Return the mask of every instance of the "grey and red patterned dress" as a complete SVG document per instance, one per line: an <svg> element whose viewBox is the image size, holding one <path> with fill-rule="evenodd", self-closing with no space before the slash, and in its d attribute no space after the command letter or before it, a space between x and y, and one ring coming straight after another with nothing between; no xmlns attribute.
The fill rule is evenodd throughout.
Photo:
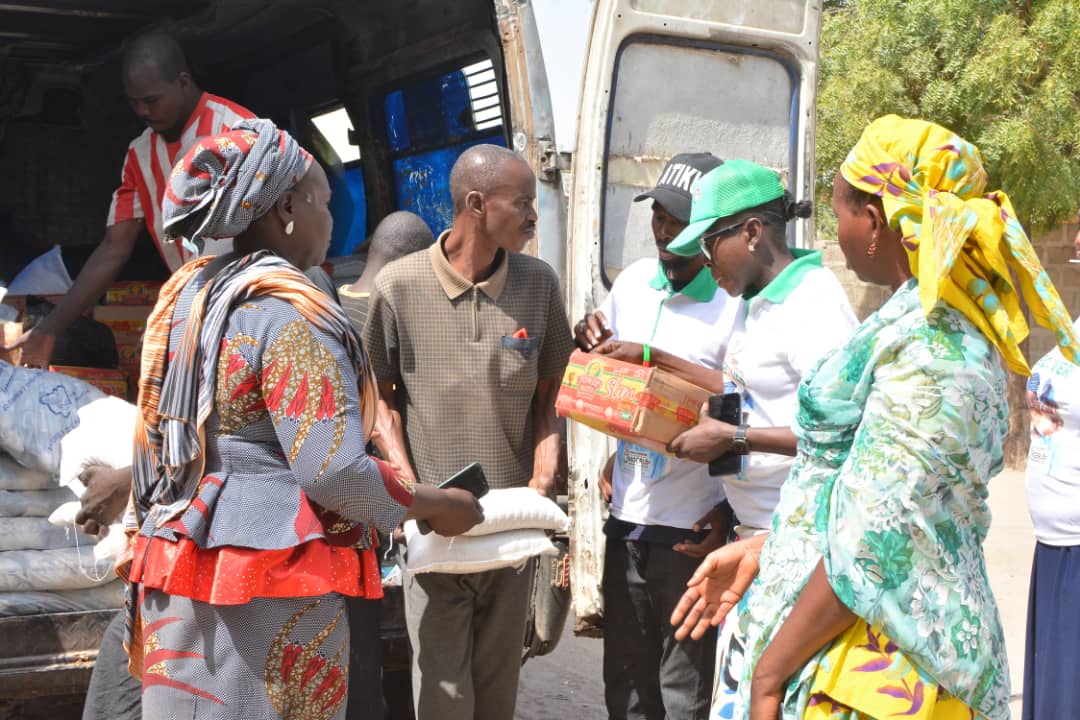
<svg viewBox="0 0 1080 720"><path fill-rule="evenodd" d="M144 385L139 399L144 422L137 441L134 503L139 519L131 571L134 610L129 647L134 671L142 673L144 718L344 718L349 656L344 596L381 597L381 582L373 544L375 529L389 531L399 523L412 499L412 489L398 480L388 466L365 454L365 416L370 421L374 397L363 373L367 365L345 316L292 266L268 252L191 262L170 279L150 320L144 352Z"/></svg>

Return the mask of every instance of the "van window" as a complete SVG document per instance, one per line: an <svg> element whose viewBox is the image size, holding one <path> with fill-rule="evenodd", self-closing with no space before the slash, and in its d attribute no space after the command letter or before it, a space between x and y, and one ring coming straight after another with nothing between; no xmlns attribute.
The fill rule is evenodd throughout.
<svg viewBox="0 0 1080 720"><path fill-rule="evenodd" d="M798 107L798 72L779 56L767 52L692 41L643 36L630 39L620 50L615 64L607 140L601 234L601 254L604 284L609 285L621 270L641 257L656 255L650 226L651 202L633 203L633 197L655 185L667 160L676 153L709 151L721 158L745 158L789 174L794 168L796 146L794 109ZM671 82L670 78L683 78L684 82Z"/></svg>
<svg viewBox="0 0 1080 720"><path fill-rule="evenodd" d="M336 153L343 165L360 159L360 152L358 147L349 142L349 133L353 129L352 124L344 107L340 107L321 113L311 118L313 122Z"/></svg>
<svg viewBox="0 0 1080 720"><path fill-rule="evenodd" d="M386 95L383 104L388 142L391 152L394 185L398 209L411 211L422 217L436 236L452 224L452 209L449 188L449 172L460 153L475 144L488 143L506 146L502 106L497 79L490 58L464 63L449 72L414 77Z"/></svg>
<svg viewBox="0 0 1080 720"><path fill-rule="evenodd" d="M361 156L359 147L350 143L349 134L354 128L345 108L340 106L314 115L311 119L314 125L341 162L343 183L352 201L351 213L345 213L349 228L347 232L340 232L337 226L342 220L335 214L335 232L326 256L335 257L350 255L366 240L367 208L365 184L360 160ZM336 183L332 181L335 192L342 193L342 183ZM338 203L332 202L332 207Z"/></svg>

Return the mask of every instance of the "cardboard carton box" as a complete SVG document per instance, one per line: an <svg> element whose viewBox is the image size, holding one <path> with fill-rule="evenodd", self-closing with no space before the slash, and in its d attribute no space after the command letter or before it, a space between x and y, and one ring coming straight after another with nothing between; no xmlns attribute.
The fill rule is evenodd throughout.
<svg viewBox="0 0 1080 720"><path fill-rule="evenodd" d="M0 348L5 347L18 339L23 332L23 327L22 323L16 322L4 322L0 324ZM0 360L7 362L13 365L19 365L21 360L22 348L17 348L8 352L0 349Z"/></svg>
<svg viewBox="0 0 1080 720"><path fill-rule="evenodd" d="M100 305L94 308L94 319L108 326L112 332L115 341L119 359L118 368L125 373L128 383L128 400L133 401L137 395L140 372L140 357L138 352L139 342L145 329L146 321L153 308L149 305L136 305L120 304L118 305Z"/></svg>
<svg viewBox="0 0 1080 720"><path fill-rule="evenodd" d="M128 381L127 376L122 370L78 367L74 366L50 365L49 370L70 376L81 380L97 388L107 394L126 400L128 399Z"/></svg>
<svg viewBox="0 0 1080 720"><path fill-rule="evenodd" d="M557 413L612 436L630 441L658 452L666 452L667 444L678 435L697 423L701 406L709 398L709 392L660 369L645 367L575 350L569 361L556 402Z"/></svg>
<svg viewBox="0 0 1080 720"><path fill-rule="evenodd" d="M138 351L142 333L137 333L121 331L113 331L119 359L118 368L126 374L128 381L129 401L134 401L138 391L138 384L141 371L141 357Z"/></svg>
<svg viewBox="0 0 1080 720"><path fill-rule="evenodd" d="M93 319L106 325L113 331L114 335L118 333L142 333L145 328L146 321L154 306L149 305L99 305L93 308Z"/></svg>
<svg viewBox="0 0 1080 720"><path fill-rule="evenodd" d="M112 284L106 291L105 304L110 305L144 305L153 306L156 302L163 283L147 281L123 281Z"/></svg>

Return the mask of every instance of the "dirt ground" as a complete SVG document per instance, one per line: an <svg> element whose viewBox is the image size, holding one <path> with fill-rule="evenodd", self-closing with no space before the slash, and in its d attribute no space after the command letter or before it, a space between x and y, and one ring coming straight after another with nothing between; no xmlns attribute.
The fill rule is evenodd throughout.
<svg viewBox="0 0 1080 720"><path fill-rule="evenodd" d="M572 622L568 622L560 643L550 655L530 659L522 668L515 720L603 720L606 716L603 694L602 669L602 640L595 638L577 638L571 633Z"/></svg>

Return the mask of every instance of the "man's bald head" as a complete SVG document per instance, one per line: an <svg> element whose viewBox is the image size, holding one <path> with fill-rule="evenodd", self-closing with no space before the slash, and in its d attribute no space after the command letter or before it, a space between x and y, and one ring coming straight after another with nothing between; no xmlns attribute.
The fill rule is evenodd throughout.
<svg viewBox="0 0 1080 720"><path fill-rule="evenodd" d="M122 63L123 75L127 77L138 71L151 67L156 69L161 80L168 82L175 80L182 72L190 74L185 54L175 37L163 31L155 30L136 35L125 43Z"/></svg>
<svg viewBox="0 0 1080 720"><path fill-rule="evenodd" d="M409 254L426 249L434 243L435 239L430 227L416 214L406 211L397 211L388 215L378 224L373 233L369 250L369 261L373 258L377 258L383 263L387 263Z"/></svg>
<svg viewBox="0 0 1080 720"><path fill-rule="evenodd" d="M464 208L465 199L469 192L478 191L487 196L497 191L502 183L504 170L510 163L517 163L529 167L522 157L507 148L490 144L481 144L469 148L460 155L450 172L450 189L455 216Z"/></svg>

